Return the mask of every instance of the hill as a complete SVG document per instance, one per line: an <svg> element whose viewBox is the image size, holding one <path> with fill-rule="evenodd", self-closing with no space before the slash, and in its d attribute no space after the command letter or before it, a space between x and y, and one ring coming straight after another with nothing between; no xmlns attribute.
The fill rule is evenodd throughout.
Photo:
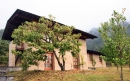
<svg viewBox="0 0 130 81"><path fill-rule="evenodd" d="M98 33L98 28L92 28L89 32L89 33L94 35L98 37L99 38L91 39L87 39L87 49L90 50L98 51L102 48L103 44L102 39L99 32ZM123 25L125 27L126 27L130 26L130 24L128 22L124 22ZM128 34L130 34L130 28L127 30Z"/></svg>

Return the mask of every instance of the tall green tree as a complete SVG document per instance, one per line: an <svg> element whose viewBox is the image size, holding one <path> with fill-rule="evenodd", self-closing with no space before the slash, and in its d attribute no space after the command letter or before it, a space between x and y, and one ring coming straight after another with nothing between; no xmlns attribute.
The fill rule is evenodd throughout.
<svg viewBox="0 0 130 81"><path fill-rule="evenodd" d="M5 65L9 64L8 63L8 52L9 42L4 40L3 40L0 39L0 64Z"/></svg>
<svg viewBox="0 0 130 81"><path fill-rule="evenodd" d="M4 30L5 29L0 29L0 65L7 65L8 63L8 51L9 47L8 49L9 45L9 41L3 40L1 38L3 34Z"/></svg>
<svg viewBox="0 0 130 81"><path fill-rule="evenodd" d="M109 21L102 23L101 22L101 27L99 29L99 33L100 31L104 44L104 46L102 50L102 53L105 54L104 58L105 60L113 63L117 66L120 67L120 77L121 81L123 81L123 67L128 61L130 54L130 37L127 33L127 29L130 27L125 27L121 24L125 24L124 23L126 19L124 15L123 17L124 10L121 14L115 11L114 11L111 18L110 17Z"/></svg>
<svg viewBox="0 0 130 81"><path fill-rule="evenodd" d="M23 43L27 43L29 47L29 48L24 50L23 52L15 51L13 52L16 54L20 54L22 57L22 67L27 66L24 68L25 70L31 65L38 65L38 61L40 60L45 61L47 51L48 52L52 52L54 55L61 69L61 71L64 71L65 69L65 58L66 52L71 52L72 56L77 57L80 51L79 45L80 46L81 44L79 42L79 36L80 38L81 34L72 34L74 27L70 26L62 25L53 21L54 19L54 17L50 15L50 19L48 20L43 17L39 19L39 22L26 22L19 26L18 29L15 29L12 35L12 36L14 39L13 41L14 43L19 45ZM31 49L34 48L35 48L35 50Z"/></svg>

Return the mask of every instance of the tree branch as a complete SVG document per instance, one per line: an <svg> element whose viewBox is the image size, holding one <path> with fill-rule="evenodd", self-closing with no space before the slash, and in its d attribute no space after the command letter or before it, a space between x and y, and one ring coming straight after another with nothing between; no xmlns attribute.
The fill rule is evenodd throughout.
<svg viewBox="0 0 130 81"><path fill-rule="evenodd" d="M65 35L63 33L63 37L60 41L59 39L60 42L65 39L64 38Z"/></svg>

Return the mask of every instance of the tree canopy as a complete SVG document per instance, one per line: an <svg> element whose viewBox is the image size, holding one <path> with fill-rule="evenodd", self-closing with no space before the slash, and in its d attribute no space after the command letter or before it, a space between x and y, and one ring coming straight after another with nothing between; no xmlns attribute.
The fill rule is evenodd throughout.
<svg viewBox="0 0 130 81"><path fill-rule="evenodd" d="M7 65L8 63L8 52L9 42L5 40L2 40L1 38L3 34L4 30L2 28L0 31L0 64L4 65L2 64Z"/></svg>
<svg viewBox="0 0 130 81"><path fill-rule="evenodd" d="M101 24L102 27L99 28L99 31L103 40L104 45L102 50L101 52L106 55L104 57L105 60L113 63L117 66L120 66L121 68L120 75L121 73L120 78L121 76L121 81L123 81L123 75L122 70L123 72L123 66L126 65L126 64L130 58L130 36L127 31L129 28L130 27L125 27L121 24L125 24L124 23L126 19L124 15L122 14L124 13L119 14L118 12L114 11L112 15L112 18L109 19L109 21L102 23Z"/></svg>
<svg viewBox="0 0 130 81"><path fill-rule="evenodd" d="M19 45L23 43L24 43L28 44L29 48L24 50L23 52L15 51L14 52L15 54L19 54L22 55L22 61L21 65L25 70L31 65L38 65L38 62L36 62L40 60L45 61L46 59L46 53L48 52L52 52L57 60L58 63L62 71L66 70L65 69L65 56L67 51L71 52L72 56L77 56L79 54L80 50L79 46L82 45L79 42L79 36L80 38L81 34L72 34L72 31L75 29L73 28L75 27L71 26L62 25L58 23L53 21L54 19L55 18L50 15L50 19L43 18L45 17L40 18L38 22L27 22L27 21L18 27L18 29L15 29L12 35L12 38L14 38L14 43ZM35 48L35 50L32 49ZM59 52L56 52L57 51Z"/></svg>

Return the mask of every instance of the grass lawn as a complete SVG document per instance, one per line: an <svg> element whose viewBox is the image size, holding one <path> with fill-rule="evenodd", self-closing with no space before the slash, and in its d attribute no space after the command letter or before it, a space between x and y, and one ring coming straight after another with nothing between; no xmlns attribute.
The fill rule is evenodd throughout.
<svg viewBox="0 0 130 81"><path fill-rule="evenodd" d="M112 67L114 68L99 68L95 70L89 70L82 72L84 71L63 71L65 72L59 71L27 71L11 72L7 74L15 77L15 81L120 81L120 76L117 70L115 69L117 68ZM130 70L128 68L124 68L124 72L123 70L124 76L124 80L126 81L130 81Z"/></svg>

